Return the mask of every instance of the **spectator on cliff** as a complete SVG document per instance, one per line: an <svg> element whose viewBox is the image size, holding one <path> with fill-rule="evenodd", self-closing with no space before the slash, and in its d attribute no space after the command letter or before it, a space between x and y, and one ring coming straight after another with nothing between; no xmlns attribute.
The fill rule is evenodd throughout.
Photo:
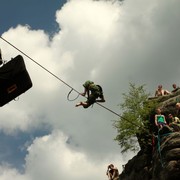
<svg viewBox="0 0 180 180"><path fill-rule="evenodd" d="M172 94L168 91L163 89L162 86L163 85L158 85L158 87L155 92L155 97L156 97Z"/></svg>
<svg viewBox="0 0 180 180"><path fill-rule="evenodd" d="M178 90L180 89L176 84L172 84L173 90L170 92L174 93Z"/></svg>
<svg viewBox="0 0 180 180"><path fill-rule="evenodd" d="M168 117L169 120L169 124L179 124L180 126L180 119L179 118L174 116L171 114L169 114Z"/></svg>
<svg viewBox="0 0 180 180"><path fill-rule="evenodd" d="M161 109L159 108L156 109L155 120L155 124L160 130L163 126L167 125L167 123L164 115L162 114L161 113Z"/></svg>
<svg viewBox="0 0 180 180"><path fill-rule="evenodd" d="M180 102L176 103L176 115L179 119L180 117L180 103L178 103Z"/></svg>
<svg viewBox="0 0 180 180"><path fill-rule="evenodd" d="M180 130L180 119L177 117L175 117L171 114L168 115L169 122L169 126L173 131L174 132L179 132Z"/></svg>
<svg viewBox="0 0 180 180"><path fill-rule="evenodd" d="M115 165L111 164L109 166L108 164L106 175L107 175L109 180L119 180L119 172L117 168L113 166Z"/></svg>

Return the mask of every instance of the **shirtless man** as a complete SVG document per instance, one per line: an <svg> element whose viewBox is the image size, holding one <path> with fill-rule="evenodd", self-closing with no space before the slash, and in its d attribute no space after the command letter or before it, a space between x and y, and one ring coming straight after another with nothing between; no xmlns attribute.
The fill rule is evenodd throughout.
<svg viewBox="0 0 180 180"><path fill-rule="evenodd" d="M166 95L171 94L169 91L162 89L162 85L158 85L158 88L155 92L155 97L163 96Z"/></svg>
<svg viewBox="0 0 180 180"><path fill-rule="evenodd" d="M117 168L113 166L115 165L111 164L109 166L108 164L106 175L108 176L109 180L119 180L119 172Z"/></svg>

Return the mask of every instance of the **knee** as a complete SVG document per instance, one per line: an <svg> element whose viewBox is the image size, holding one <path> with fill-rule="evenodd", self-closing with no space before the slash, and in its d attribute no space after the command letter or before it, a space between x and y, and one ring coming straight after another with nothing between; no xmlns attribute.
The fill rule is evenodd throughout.
<svg viewBox="0 0 180 180"><path fill-rule="evenodd" d="M88 104L82 106L85 108L85 109L89 107L91 104L87 103Z"/></svg>

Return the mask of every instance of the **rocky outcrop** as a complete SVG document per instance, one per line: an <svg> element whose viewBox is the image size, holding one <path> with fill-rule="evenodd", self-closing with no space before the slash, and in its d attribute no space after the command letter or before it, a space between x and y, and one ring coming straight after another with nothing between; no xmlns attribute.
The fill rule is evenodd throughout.
<svg viewBox="0 0 180 180"><path fill-rule="evenodd" d="M148 99L151 100L156 101L159 105L159 106L162 110L165 115L167 115L169 113L176 114L175 104L178 102L180 102L180 89L176 91L176 92L169 95L162 96L158 97L152 97Z"/></svg>
<svg viewBox="0 0 180 180"><path fill-rule="evenodd" d="M139 153L130 160L128 162L125 166L123 171L120 175L120 180L150 180L151 178L151 174L150 170L151 166L151 156L148 155L150 154L141 153L141 150Z"/></svg>
<svg viewBox="0 0 180 180"><path fill-rule="evenodd" d="M130 160L128 162L125 166L123 171L120 175L120 180L179 180L180 176L180 132L174 132L176 133L171 133L161 138L160 141L162 142L160 146L159 147L157 142L156 147L152 153L152 154L141 153L141 151L135 156Z"/></svg>
<svg viewBox="0 0 180 180"><path fill-rule="evenodd" d="M153 156L152 171L152 179L155 180L176 180L180 179L180 133L178 132L174 132L176 133L172 133L166 137L166 136L159 140L162 141L162 142L160 147L156 149Z"/></svg>
<svg viewBox="0 0 180 180"><path fill-rule="evenodd" d="M151 148L149 148L149 141L148 146L149 151L145 151L142 149L130 160L128 162L124 167L124 169L120 175L120 180L180 180L180 126L174 125L170 127L168 126L158 133L153 129L154 132L153 135L149 135L151 143ZM175 93L171 95L157 98L151 98L151 100L156 100L158 103L158 107L161 107L163 109L163 113L166 115L169 113L176 114L175 104L180 101L180 90ZM153 122L153 119L150 120Z"/></svg>

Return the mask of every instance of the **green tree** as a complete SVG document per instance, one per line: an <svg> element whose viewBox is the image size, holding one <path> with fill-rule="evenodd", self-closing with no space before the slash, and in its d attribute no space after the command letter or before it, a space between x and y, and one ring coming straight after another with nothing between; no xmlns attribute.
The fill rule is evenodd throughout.
<svg viewBox="0 0 180 180"><path fill-rule="evenodd" d="M146 85L142 85L138 87L135 86L135 84L130 83L129 92L128 94L123 93L123 97L124 101L120 106L122 110L122 114L119 119L120 120L114 121L114 122L113 126L117 129L117 133L118 133L115 139L118 142L122 149L122 153L126 152L129 150L135 152L139 150L139 146L138 142L141 140L142 143L142 137L140 140L140 135L147 133L148 133L149 115L155 107L155 103L151 101L147 100L150 94L146 92L145 88L143 87Z"/></svg>

